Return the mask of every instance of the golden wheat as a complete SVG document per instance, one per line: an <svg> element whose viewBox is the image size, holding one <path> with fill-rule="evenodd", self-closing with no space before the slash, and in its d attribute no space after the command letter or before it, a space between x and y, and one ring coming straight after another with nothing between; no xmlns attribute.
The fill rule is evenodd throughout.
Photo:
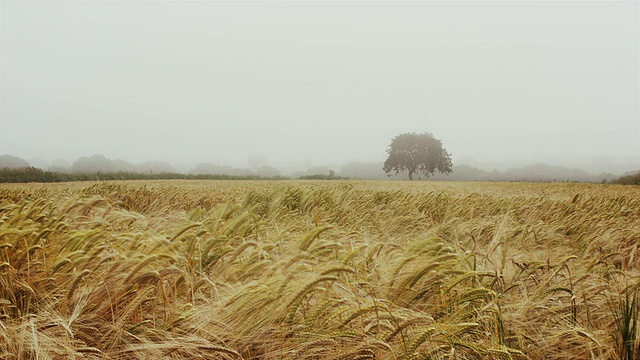
<svg viewBox="0 0 640 360"><path fill-rule="evenodd" d="M640 237L640 188L589 184L534 184L423 182L336 182L134 181L43 185L3 185L0 189L0 359L140 359L144 358L283 359L632 359L640 355L639 319L640 264L637 260Z"/></svg>

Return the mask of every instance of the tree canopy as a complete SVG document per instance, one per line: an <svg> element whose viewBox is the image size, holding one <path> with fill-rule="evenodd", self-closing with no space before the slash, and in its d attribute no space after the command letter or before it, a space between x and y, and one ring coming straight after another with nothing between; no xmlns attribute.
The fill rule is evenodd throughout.
<svg viewBox="0 0 640 360"><path fill-rule="evenodd" d="M5 155L0 156L0 169L5 168L25 168L30 166L29 162L27 162L27 161L12 155L5 154Z"/></svg>
<svg viewBox="0 0 640 360"><path fill-rule="evenodd" d="M442 145L441 141L437 139L430 133L403 133L393 138L391 143L387 149L388 157L384 164L383 169L387 174L393 171L397 174L401 172L407 171L410 180L413 180L413 174L420 173L427 177L437 172L448 174L452 172L452 163L450 155Z"/></svg>

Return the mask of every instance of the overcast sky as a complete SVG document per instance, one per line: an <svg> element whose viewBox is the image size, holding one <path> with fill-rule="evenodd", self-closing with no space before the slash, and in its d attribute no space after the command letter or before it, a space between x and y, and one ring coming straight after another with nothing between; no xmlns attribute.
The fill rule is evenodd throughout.
<svg viewBox="0 0 640 360"><path fill-rule="evenodd" d="M272 165L333 164L354 160L383 162L390 139L401 132L431 132L442 141L456 163L474 161L573 162L599 160L640 164L640 103L639 2L302 2L267 2L157 1L1 1L0 153L26 158L69 159L98 154L135 162L161 160L176 164L206 162L245 166L250 155L264 154Z"/></svg>

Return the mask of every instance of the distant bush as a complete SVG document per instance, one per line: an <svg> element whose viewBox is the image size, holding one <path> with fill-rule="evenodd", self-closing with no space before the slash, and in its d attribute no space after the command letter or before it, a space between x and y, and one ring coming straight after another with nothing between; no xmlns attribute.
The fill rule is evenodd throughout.
<svg viewBox="0 0 640 360"><path fill-rule="evenodd" d="M640 170L636 173L622 176L611 181L612 184L631 185L640 185Z"/></svg>

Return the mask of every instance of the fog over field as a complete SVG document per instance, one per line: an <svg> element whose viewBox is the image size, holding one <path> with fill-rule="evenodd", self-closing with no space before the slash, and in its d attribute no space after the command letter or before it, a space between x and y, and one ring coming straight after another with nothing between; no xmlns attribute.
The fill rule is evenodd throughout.
<svg viewBox="0 0 640 360"><path fill-rule="evenodd" d="M270 2L156 1L1 1L0 153L51 163L96 154L137 163L158 160L185 167L204 162L247 168L256 156L277 167L327 166L355 161L384 162L386 148L395 135L406 132L432 132L451 153L454 165L464 163L492 168L540 162L603 171L640 170L640 12L638 1L618 2Z"/></svg>

